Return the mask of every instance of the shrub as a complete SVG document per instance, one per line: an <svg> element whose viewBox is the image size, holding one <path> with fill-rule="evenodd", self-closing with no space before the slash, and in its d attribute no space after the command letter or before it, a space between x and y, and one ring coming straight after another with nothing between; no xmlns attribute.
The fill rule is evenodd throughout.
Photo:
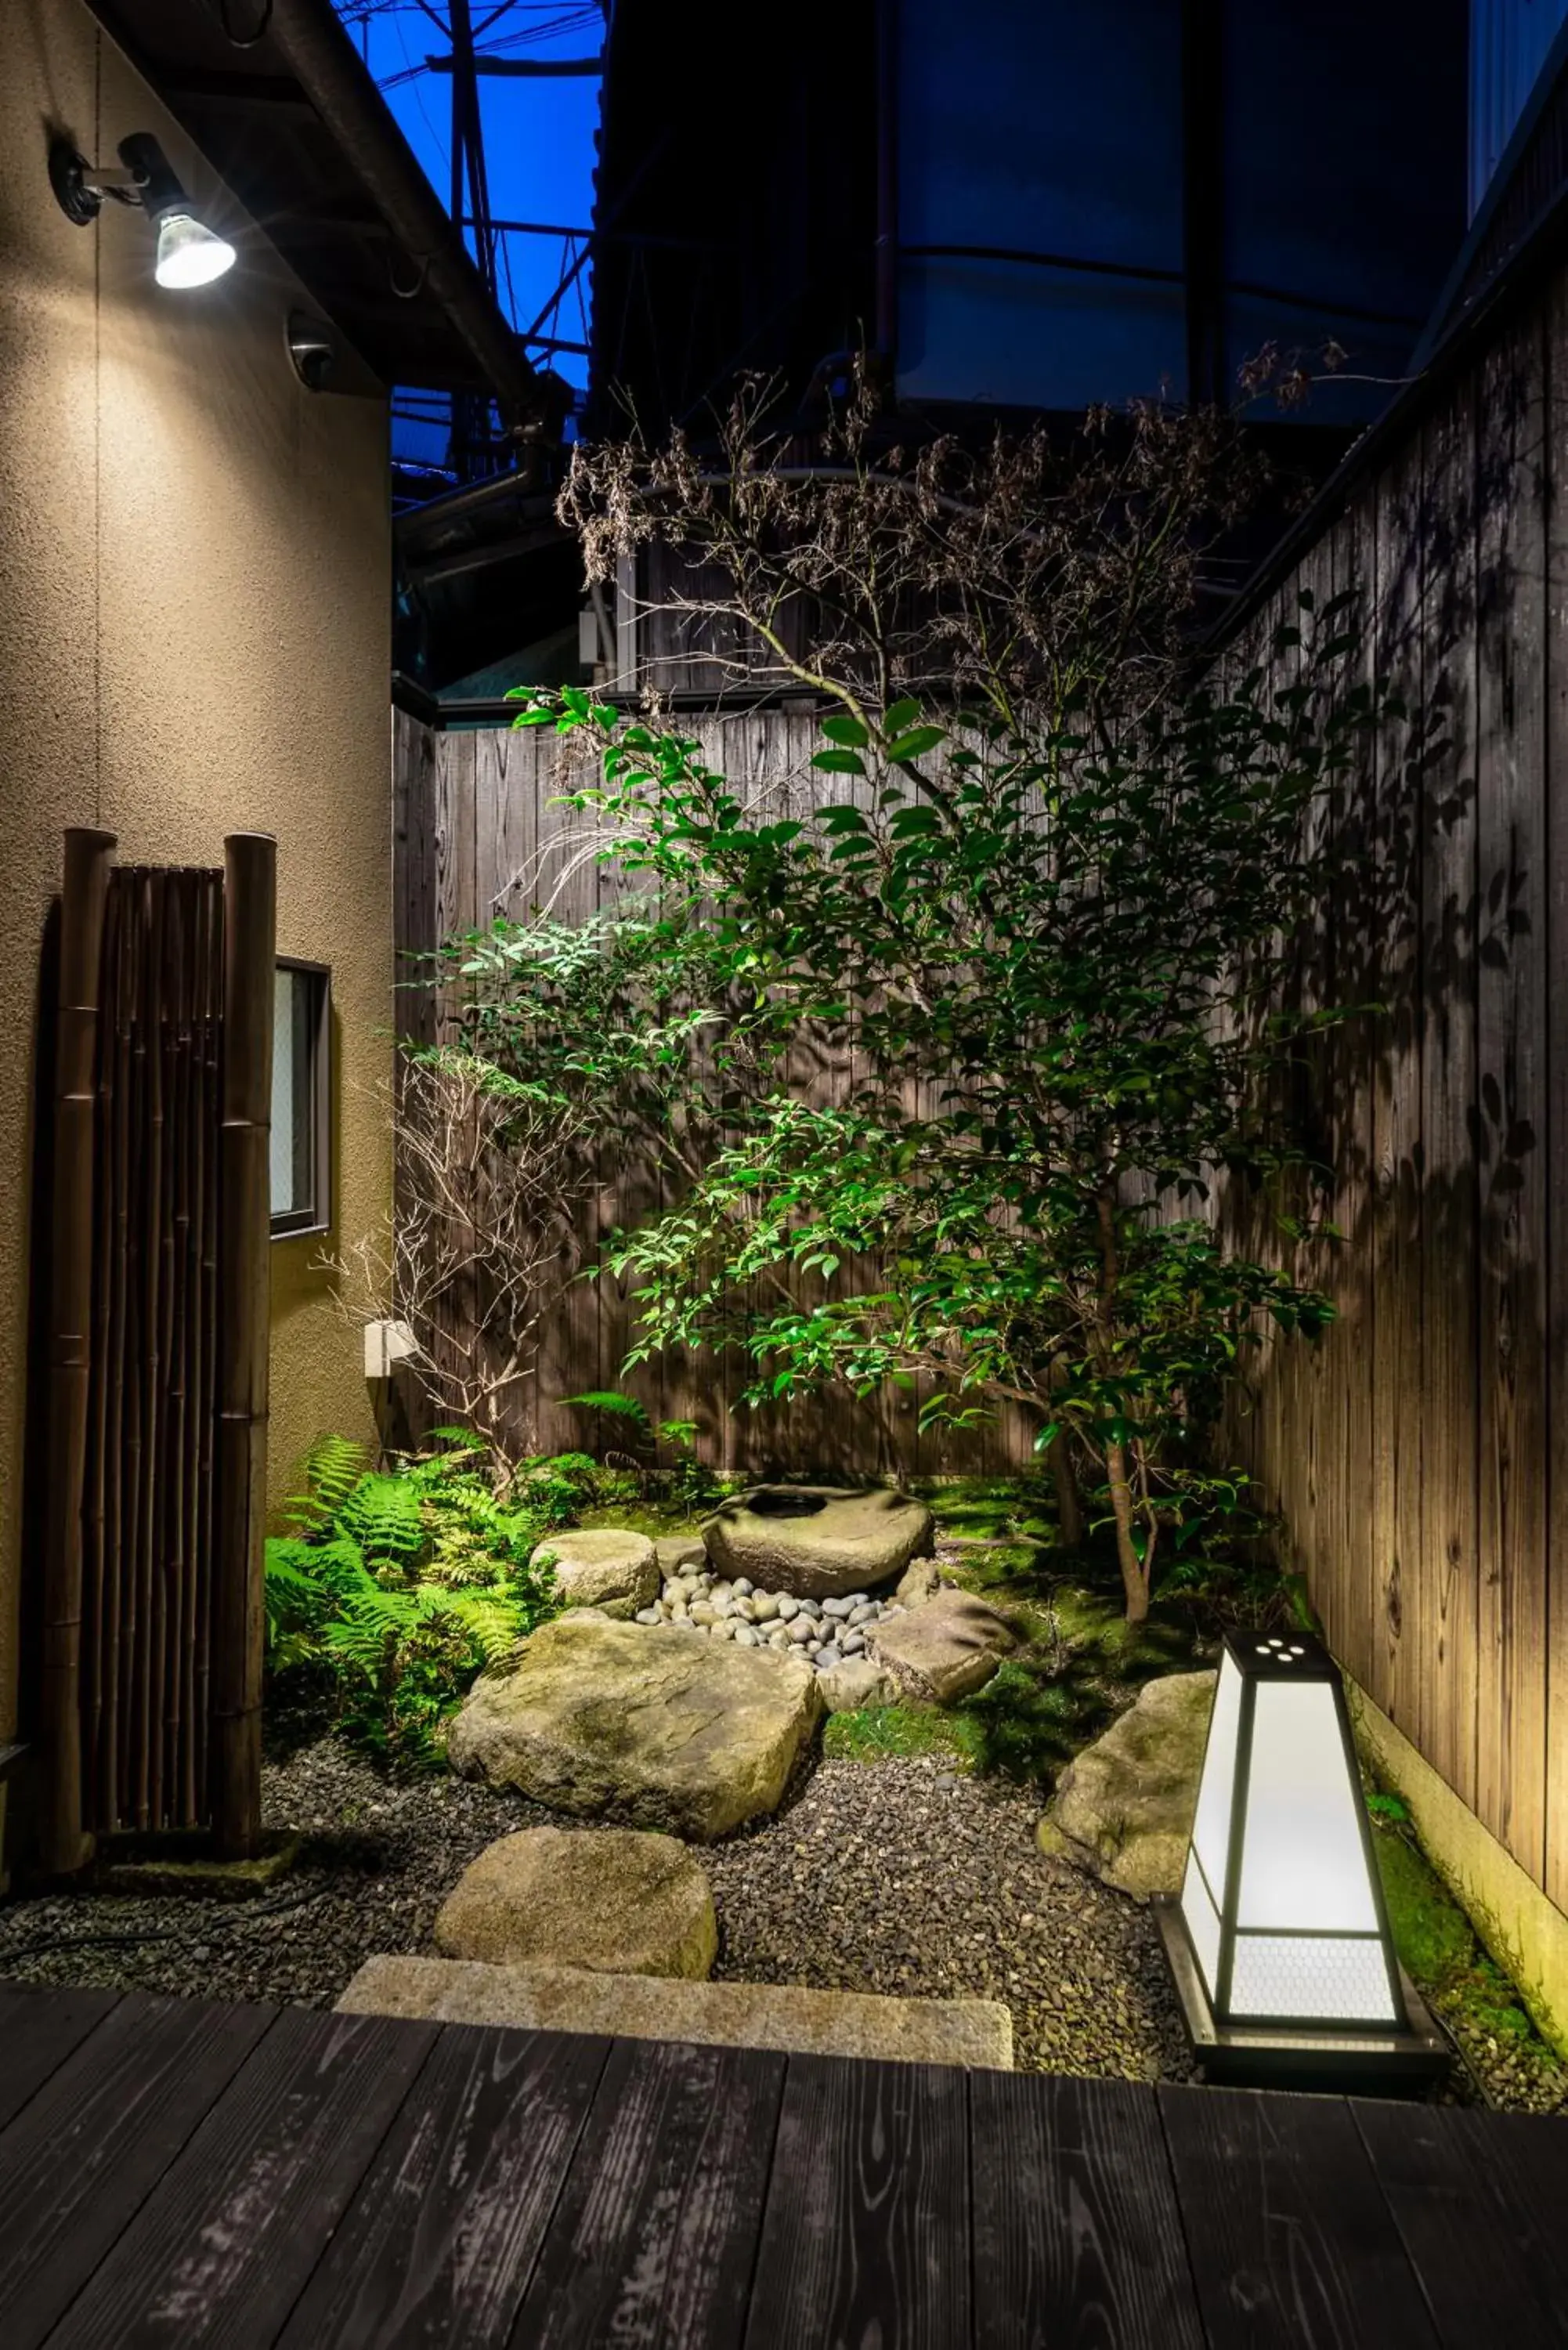
<svg viewBox="0 0 1568 2350"><path fill-rule="evenodd" d="M529 1564L542 1533L562 1520L565 1495L578 1490L564 1479L497 1476L484 1443L463 1430L438 1430L437 1449L381 1471L371 1468L363 1449L337 1438L324 1439L306 1460L306 1489L292 1504L290 1532L266 1543L265 1606L268 1665L275 1674L312 1661L326 1667L335 1685L339 1729L350 1742L400 1767L430 1763L440 1754L441 1725L480 1672L505 1662L524 1637L554 1608L552 1576Z"/></svg>

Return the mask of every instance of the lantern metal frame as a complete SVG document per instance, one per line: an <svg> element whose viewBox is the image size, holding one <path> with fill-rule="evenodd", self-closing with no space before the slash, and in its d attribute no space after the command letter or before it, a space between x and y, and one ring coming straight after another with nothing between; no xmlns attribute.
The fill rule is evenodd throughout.
<svg viewBox="0 0 1568 2350"><path fill-rule="evenodd" d="M1301 1632L1283 1639L1232 1631L1223 1644L1241 1681L1229 1813L1224 1887L1218 1900L1194 1849L1198 1821L1189 1840L1188 1865L1198 1868L1220 1921L1220 1950L1212 1998L1185 1918L1182 1895L1156 1897L1153 1906L1193 2057L1210 2081L1338 2089L1421 2089L1448 2072L1449 2051L1397 1957L1360 1784L1352 1731L1338 1668L1322 1643ZM1238 2012L1231 2003L1242 1862L1259 1687L1270 1681L1327 1685L1346 1771L1376 1926L1371 1929L1270 1929L1270 1934L1312 1942L1377 1941L1387 1976L1392 2017L1366 2022L1328 2013L1317 2018ZM1212 1715L1199 1783L1202 1790L1215 1729Z"/></svg>

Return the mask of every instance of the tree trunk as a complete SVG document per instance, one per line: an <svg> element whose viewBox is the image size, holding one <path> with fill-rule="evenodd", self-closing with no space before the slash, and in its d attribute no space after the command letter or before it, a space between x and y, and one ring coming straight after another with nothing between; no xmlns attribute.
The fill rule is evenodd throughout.
<svg viewBox="0 0 1568 2350"><path fill-rule="evenodd" d="M1065 1430L1060 1429L1045 1450L1054 1482L1061 1547L1070 1550L1080 1549L1084 1539L1084 1518L1073 1461Z"/></svg>
<svg viewBox="0 0 1568 2350"><path fill-rule="evenodd" d="M1121 1441L1106 1443L1106 1455L1118 1559L1126 1597L1126 1620L1132 1625L1146 1620L1149 1603L1149 1580L1147 1564L1138 1558L1133 1541L1133 1514L1131 1492L1127 1471L1126 1447Z"/></svg>

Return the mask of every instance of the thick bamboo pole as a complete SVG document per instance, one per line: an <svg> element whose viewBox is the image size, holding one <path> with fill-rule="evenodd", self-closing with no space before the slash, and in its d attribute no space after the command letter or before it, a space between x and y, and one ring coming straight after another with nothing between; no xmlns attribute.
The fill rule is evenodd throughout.
<svg viewBox="0 0 1568 2350"><path fill-rule="evenodd" d="M62 895L55 1099L55 1154L52 1207L49 1383L42 1697L47 1778L42 1859L49 1873L67 1873L81 1866L92 1848L83 1830L80 1674L83 1560L83 1487L89 1396L97 1037L103 922L114 835L85 827L66 832Z"/></svg>
<svg viewBox="0 0 1568 2350"><path fill-rule="evenodd" d="M269 1154L275 939L275 843L270 836L239 833L225 839L225 875L217 1381L219 1404L212 1647L214 1830L219 1851L234 1857L254 1849L260 1827L261 1691L264 1609L263 1583L268 1387L270 1196Z"/></svg>

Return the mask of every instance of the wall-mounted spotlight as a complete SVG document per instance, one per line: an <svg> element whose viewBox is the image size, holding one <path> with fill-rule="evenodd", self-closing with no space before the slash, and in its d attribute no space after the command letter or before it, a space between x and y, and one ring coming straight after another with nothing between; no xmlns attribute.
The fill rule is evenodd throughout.
<svg viewBox="0 0 1568 2350"><path fill-rule="evenodd" d="M155 278L164 288L183 289L204 286L228 271L237 257L234 247L202 223L155 138L138 132L119 142L122 170L100 169L91 164L64 138L51 144L49 161L50 181L60 207L76 225L86 226L97 218L105 198L141 208L157 233Z"/></svg>
<svg viewBox="0 0 1568 2350"><path fill-rule="evenodd" d="M323 321L301 310L290 311L286 327L290 360L302 384L309 390L318 392L327 389L337 366L337 351L332 331Z"/></svg>

